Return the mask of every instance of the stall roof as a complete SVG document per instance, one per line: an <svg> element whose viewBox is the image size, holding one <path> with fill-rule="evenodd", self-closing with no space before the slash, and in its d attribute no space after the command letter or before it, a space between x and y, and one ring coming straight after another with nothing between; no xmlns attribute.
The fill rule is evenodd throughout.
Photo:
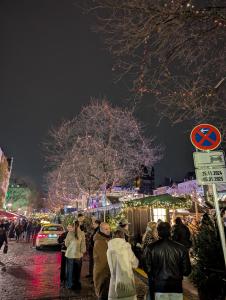
<svg viewBox="0 0 226 300"><path fill-rule="evenodd" d="M171 195L167 194L162 194L164 195L160 195L150 196L138 199L127 201L123 203L123 207L147 207L162 208L177 209L181 208L185 208L189 209L192 205L192 201L188 198L180 197L175 197Z"/></svg>
<svg viewBox="0 0 226 300"><path fill-rule="evenodd" d="M2 210L0 210L0 218L14 219L18 219L16 218L20 217L20 215L10 212Z"/></svg>

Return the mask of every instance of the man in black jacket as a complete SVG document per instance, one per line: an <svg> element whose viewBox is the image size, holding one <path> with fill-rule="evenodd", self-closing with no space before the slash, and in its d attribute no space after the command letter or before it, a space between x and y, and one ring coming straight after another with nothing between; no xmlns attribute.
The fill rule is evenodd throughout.
<svg viewBox="0 0 226 300"><path fill-rule="evenodd" d="M1 220L0 223L0 250L4 242L6 246L7 245L8 245L6 230L6 228L3 220Z"/></svg>
<svg viewBox="0 0 226 300"><path fill-rule="evenodd" d="M99 231L99 229L101 222L100 220L96 220L92 222L93 231L88 242L88 246L89 264L89 274L85 277L90 278L93 283L93 268L94 264L93 257L94 239L95 234Z"/></svg>
<svg viewBox="0 0 226 300"><path fill-rule="evenodd" d="M173 240L183 245L188 249L192 246L192 243L190 237L190 232L188 227L184 224L183 223L180 217L177 217L175 220L175 224L172 228L172 240Z"/></svg>
<svg viewBox="0 0 226 300"><path fill-rule="evenodd" d="M170 240L171 228L170 224L166 222L161 222L157 228L159 240L147 246L144 252L144 261L145 271L147 272L149 280L149 287L151 299L159 300L161 296L161 299L168 300L172 299L179 300L183 300L183 295L182 284L183 276L188 276L191 271L191 266L188 251L184 246L174 241Z"/></svg>

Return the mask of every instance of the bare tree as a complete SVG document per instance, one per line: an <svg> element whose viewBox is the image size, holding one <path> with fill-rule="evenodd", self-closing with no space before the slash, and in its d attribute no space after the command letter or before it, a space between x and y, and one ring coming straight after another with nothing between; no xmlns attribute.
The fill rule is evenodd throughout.
<svg viewBox="0 0 226 300"><path fill-rule="evenodd" d="M63 122L58 129L51 131L50 151L46 158L56 167L50 172L49 179L50 192L54 194L53 199L59 199L61 203L65 198L67 202L75 200L81 194L91 195L101 190L105 191L107 186L122 184L138 175L141 171L141 165L151 166L161 158L161 150L159 146L154 145L153 139L147 139L143 135L141 126L130 111L112 107L107 101L98 102L96 101L83 108L78 117L68 122ZM52 152L55 146L56 152ZM63 144L65 149L61 148Z"/></svg>
<svg viewBox="0 0 226 300"><path fill-rule="evenodd" d="M97 24L94 29L103 34L106 46L115 58L115 64L113 70L117 72L120 78L124 75L129 75L133 83L133 91L138 95L151 94L151 98L161 116L167 116L174 123L192 119L205 120L217 119L220 125L225 119L221 117L226 111L226 103L225 99L226 83L226 44L226 6L223 0L202 1L198 0L157 0L86 0L85 11L95 13L97 17Z"/></svg>

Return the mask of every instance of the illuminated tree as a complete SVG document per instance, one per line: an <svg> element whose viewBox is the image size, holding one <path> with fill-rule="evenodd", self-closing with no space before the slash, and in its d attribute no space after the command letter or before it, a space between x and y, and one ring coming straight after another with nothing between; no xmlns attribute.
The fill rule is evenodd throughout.
<svg viewBox="0 0 226 300"><path fill-rule="evenodd" d="M70 121L62 123L59 128L52 130L50 134L50 141L48 144L48 153L47 158L53 168L49 175L49 189L52 193L52 199L60 199L61 203L73 201L82 194L92 195L98 191L106 191L107 186L113 186L117 184L122 184L133 178L139 174L141 170L141 165L151 166L161 158L160 147L153 144L153 139L148 139L143 136L141 125L139 124L130 111L119 108L114 108L106 101L98 102L96 101L83 108L81 112L77 117Z"/></svg>
<svg viewBox="0 0 226 300"><path fill-rule="evenodd" d="M12 209L10 210L17 211L18 209L26 211L27 210L38 209L43 208L43 201L41 193L34 184L21 178L13 178L8 188L6 200L6 207Z"/></svg>
<svg viewBox="0 0 226 300"><path fill-rule="evenodd" d="M226 8L225 1L219 0L202 1L198 0L157 0L96 0L92 1L87 0L85 6L85 11L94 13L97 17L97 24L94 29L103 34L106 46L115 58L115 64L113 70L119 74L119 78L125 75L129 75L133 83L133 90L139 97L149 94L161 117L167 116L174 123L192 119L209 121L214 118L220 126L224 123L226 108L225 94L226 86Z"/></svg>

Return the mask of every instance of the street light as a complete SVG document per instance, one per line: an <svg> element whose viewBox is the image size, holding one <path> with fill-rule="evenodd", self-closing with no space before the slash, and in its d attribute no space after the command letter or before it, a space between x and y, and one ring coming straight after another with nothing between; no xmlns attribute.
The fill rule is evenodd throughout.
<svg viewBox="0 0 226 300"><path fill-rule="evenodd" d="M7 203L6 206L8 210L11 210L12 204L13 203Z"/></svg>

